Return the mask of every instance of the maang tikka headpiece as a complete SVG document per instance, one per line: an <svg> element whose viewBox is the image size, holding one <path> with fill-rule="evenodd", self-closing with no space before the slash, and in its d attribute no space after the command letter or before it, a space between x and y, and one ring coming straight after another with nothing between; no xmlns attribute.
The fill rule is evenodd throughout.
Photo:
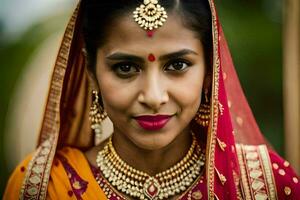
<svg viewBox="0 0 300 200"><path fill-rule="evenodd" d="M133 12L133 16L135 20L139 25L142 28L148 31L151 31L158 28L163 25L167 18L167 14L165 10L162 6L158 4L158 0L144 0L144 3L137 7L135 11Z"/></svg>

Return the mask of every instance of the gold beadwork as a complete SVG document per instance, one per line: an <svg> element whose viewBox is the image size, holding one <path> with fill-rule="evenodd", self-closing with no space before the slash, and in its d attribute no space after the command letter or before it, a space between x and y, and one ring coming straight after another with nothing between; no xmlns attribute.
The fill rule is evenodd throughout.
<svg viewBox="0 0 300 200"><path fill-rule="evenodd" d="M256 193L255 196L255 200L268 200L268 195L264 193Z"/></svg>
<svg viewBox="0 0 300 200"><path fill-rule="evenodd" d="M185 157L179 162L170 168L153 176L151 176L130 166L121 159L113 147L111 136L103 150L99 151L96 161L99 168L109 183L119 191L124 193L134 198L143 199L165 199L185 191L196 179L200 174L205 163L205 156L198 143L194 134L193 135L193 141L191 146Z"/></svg>
<svg viewBox="0 0 300 200"><path fill-rule="evenodd" d="M291 194L291 188L286 186L284 189L285 194L288 196Z"/></svg>
<svg viewBox="0 0 300 200"><path fill-rule="evenodd" d="M198 190L192 193L192 198L196 200L198 200L202 199L203 196L200 190Z"/></svg>
<svg viewBox="0 0 300 200"><path fill-rule="evenodd" d="M165 10L162 6L158 4L158 0L144 0L144 3L142 4L138 7L136 9L133 13L133 17L140 27L146 30L151 30L156 29L163 25L167 18L167 14Z"/></svg>
<svg viewBox="0 0 300 200"><path fill-rule="evenodd" d="M225 151L226 146L227 147L226 143L222 141L218 138L217 139L219 146L223 152L224 151Z"/></svg>
<svg viewBox="0 0 300 200"><path fill-rule="evenodd" d="M236 116L236 121L238 124L238 125L242 126L243 124L243 119L242 118L238 116L237 118Z"/></svg>
<svg viewBox="0 0 300 200"><path fill-rule="evenodd" d="M293 182L297 184L299 181L297 177L293 177Z"/></svg>
<svg viewBox="0 0 300 200"><path fill-rule="evenodd" d="M281 169L278 171L280 175L284 176L286 174L284 170L282 169Z"/></svg>
<svg viewBox="0 0 300 200"><path fill-rule="evenodd" d="M290 165L288 161L285 161L284 164L285 167L289 167L289 165Z"/></svg>
<svg viewBox="0 0 300 200"><path fill-rule="evenodd" d="M201 104L197 114L196 115L195 119L197 123L204 127L208 127L209 126L210 114L210 105L205 104Z"/></svg>
<svg viewBox="0 0 300 200"><path fill-rule="evenodd" d="M218 103L219 107L220 115L223 115L224 111L224 107L219 101L219 105Z"/></svg>
<svg viewBox="0 0 300 200"><path fill-rule="evenodd" d="M215 170L218 176L220 181L221 181L222 185L224 185L225 184L227 180L225 176L218 171L216 167L215 166Z"/></svg>
<svg viewBox="0 0 300 200"><path fill-rule="evenodd" d="M209 126L210 118L210 107L208 95L208 89L205 89L204 93L205 97L205 103L201 103L200 107L195 117L195 121L200 125L204 127L208 127Z"/></svg>
<svg viewBox="0 0 300 200"><path fill-rule="evenodd" d="M82 188L80 182L79 181L75 181L72 185L73 188L77 190Z"/></svg>
<svg viewBox="0 0 300 200"><path fill-rule="evenodd" d="M94 132L95 134L96 140L100 140L102 135L102 129L101 124L102 122L107 116L106 112L104 110L101 106L99 102L99 96L97 91L93 90L92 93L92 104L90 108L89 117L89 118L91 122L91 128Z"/></svg>
<svg viewBox="0 0 300 200"><path fill-rule="evenodd" d="M273 168L277 170L279 167L277 163L274 163L272 164Z"/></svg>

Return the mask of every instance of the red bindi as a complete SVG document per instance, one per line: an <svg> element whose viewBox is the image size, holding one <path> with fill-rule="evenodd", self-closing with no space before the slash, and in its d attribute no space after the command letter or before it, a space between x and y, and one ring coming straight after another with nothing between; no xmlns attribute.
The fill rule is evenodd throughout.
<svg viewBox="0 0 300 200"><path fill-rule="evenodd" d="M149 53L148 59L150 62L154 62L156 60L155 56L151 53L150 55Z"/></svg>
<svg viewBox="0 0 300 200"><path fill-rule="evenodd" d="M147 30L147 36L149 37L153 37L154 33L154 31L153 30L149 30L148 32Z"/></svg>

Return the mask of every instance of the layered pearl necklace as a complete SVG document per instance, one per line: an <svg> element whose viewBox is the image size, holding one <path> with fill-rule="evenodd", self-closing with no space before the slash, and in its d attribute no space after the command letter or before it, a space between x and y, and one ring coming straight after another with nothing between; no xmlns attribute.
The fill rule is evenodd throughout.
<svg viewBox="0 0 300 200"><path fill-rule="evenodd" d="M99 168L103 175L115 189L134 198L155 200L160 199L164 199L179 194L189 188L200 174L202 166L205 164L205 157L204 152L202 152L194 134L193 135L193 142L188 152L182 160L170 168L153 176L151 176L130 166L121 159L114 148L112 142L112 136L102 150L98 152L96 161Z"/></svg>

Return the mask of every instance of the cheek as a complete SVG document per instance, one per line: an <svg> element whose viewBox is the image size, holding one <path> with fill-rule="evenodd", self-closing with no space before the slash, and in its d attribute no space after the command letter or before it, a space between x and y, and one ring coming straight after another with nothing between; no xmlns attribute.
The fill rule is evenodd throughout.
<svg viewBox="0 0 300 200"><path fill-rule="evenodd" d="M133 86L129 84L125 84L122 80L116 78L116 77L112 72L108 71L100 71L97 75L99 82L99 86L101 93L104 106L107 111L111 110L115 111L122 112L126 111L134 98L134 91Z"/></svg>
<svg viewBox="0 0 300 200"><path fill-rule="evenodd" d="M185 75L182 79L173 82L174 86L173 88L173 92L170 92L175 100L180 106L183 109L192 109L190 110L198 109L201 100L201 96L203 84L204 76L204 72L203 68L197 67L193 68L191 68Z"/></svg>

